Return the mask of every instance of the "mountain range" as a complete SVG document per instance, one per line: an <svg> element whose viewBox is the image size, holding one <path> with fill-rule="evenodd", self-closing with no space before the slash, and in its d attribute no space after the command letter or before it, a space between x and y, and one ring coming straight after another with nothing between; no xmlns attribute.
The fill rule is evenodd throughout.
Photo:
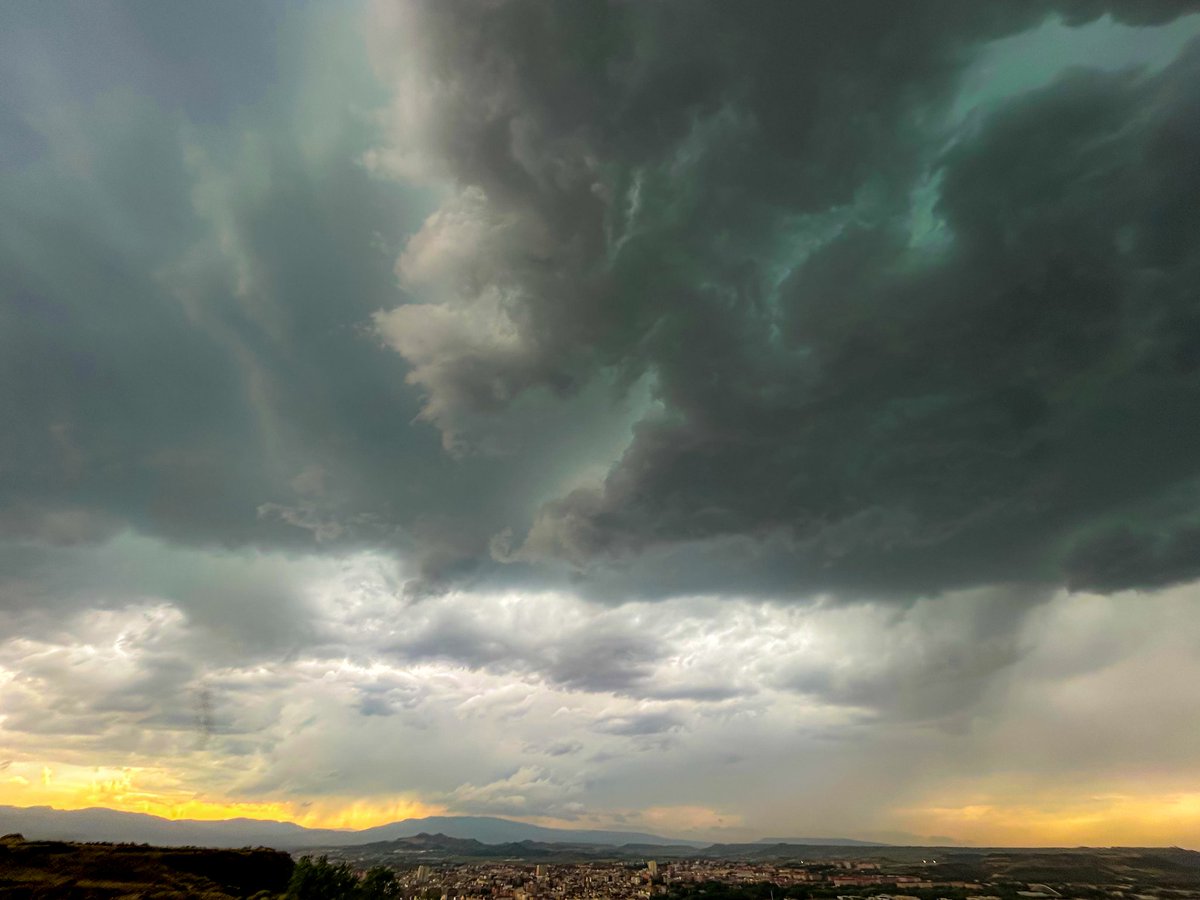
<svg viewBox="0 0 1200 900"><path fill-rule="evenodd" d="M436 816L408 819L361 830L308 828L288 822L239 818L213 821L171 820L152 815L95 808L76 810L60 810L45 806L27 807L0 806L0 833L20 833L31 839L144 843L162 846L194 846L227 847L260 846L288 850L345 847L404 839L430 834L488 845L502 845L526 842L609 846L640 845L703 848L710 843L639 832L554 828L496 817L460 816ZM841 838L770 838L760 842L834 846L885 846Z"/></svg>
<svg viewBox="0 0 1200 900"><path fill-rule="evenodd" d="M240 818L214 821L171 820L151 815L96 808L77 810L59 810L44 806L30 807L0 806L0 833L16 832L32 839L149 843L161 846L202 846L225 847L262 846L291 850L358 845L434 833L490 845L528 841L606 845L629 844L703 846L707 843L637 832L550 828L497 817L442 816L408 819L361 830L317 829L286 822Z"/></svg>
<svg viewBox="0 0 1200 900"><path fill-rule="evenodd" d="M779 837L765 837L754 842L758 844L778 844L816 846L847 846L874 847L889 846L882 843L843 838Z"/></svg>

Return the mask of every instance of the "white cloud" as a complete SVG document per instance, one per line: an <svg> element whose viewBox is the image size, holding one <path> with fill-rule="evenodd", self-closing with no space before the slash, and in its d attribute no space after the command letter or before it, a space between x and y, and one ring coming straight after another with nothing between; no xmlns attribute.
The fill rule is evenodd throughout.
<svg viewBox="0 0 1200 900"><path fill-rule="evenodd" d="M911 810L953 789L983 791L998 809L1015 790L1064 783L1062 757L1072 758L1071 782L1080 793L1108 784L1135 790L1147 767L1157 767L1156 790L1178 790L1200 756L1188 726L1200 714L1187 687L1200 675L1200 654L1187 636L1199 625L1194 586L1135 598L1058 594L1016 616L1010 595L996 591L929 599L910 605L787 605L730 598L695 598L603 608L564 593L457 592L413 602L402 595L400 571L385 557L358 555L324 568L318 577L300 561L308 621L295 630L310 637L284 654L212 663L209 628L166 599L80 610L51 624L36 616L10 620L10 637L0 645L0 739L22 765L158 765L200 791L254 801L405 795L452 810L567 819L604 825L643 807L681 810L646 823L732 834L820 829L859 833L911 825Z"/></svg>

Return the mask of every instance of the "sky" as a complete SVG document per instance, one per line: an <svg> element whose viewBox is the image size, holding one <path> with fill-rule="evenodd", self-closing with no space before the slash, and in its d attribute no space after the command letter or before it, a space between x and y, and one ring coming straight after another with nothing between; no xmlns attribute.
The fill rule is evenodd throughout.
<svg viewBox="0 0 1200 900"><path fill-rule="evenodd" d="M688 2L473 0L158 3L13 1L0 5L0 730L0 805L102 806L179 818L268 817L317 826L361 827L424 814L498 815L569 827L626 828L715 841L796 835L1006 845L1200 845L1200 133L1200 7L1175 0Z"/></svg>

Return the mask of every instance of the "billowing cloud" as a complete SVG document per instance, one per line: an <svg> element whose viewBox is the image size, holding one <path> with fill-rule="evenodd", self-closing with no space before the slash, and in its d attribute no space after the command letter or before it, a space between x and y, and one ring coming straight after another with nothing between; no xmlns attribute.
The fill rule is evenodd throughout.
<svg viewBox="0 0 1200 900"><path fill-rule="evenodd" d="M18 156L5 183L5 414L2 535L67 544L103 540L124 528L193 545L398 548L418 559L414 590L483 579L550 586L582 573L596 595L691 593L720 581L737 590L902 594L1025 579L1103 589L1177 582L1192 577L1194 444L1188 428L1194 219L1189 196L1196 22L1184 4L926 4L921 14L852 16L843 3L734 12L719 4L691 5L682 31L670 7L596 3L567 10L511 1L503 4L382 4L323 43L310 35L328 24L313 10L269 59L245 57L247 79L268 65L313 100L254 119L242 106L261 96L217 80L203 103L107 56L89 89L47 77L29 53L14 53L8 113L41 151ZM1076 67L1008 77L1023 47L1054 39ZM168 40L170 22L105 23L133 46ZM315 53L344 75L318 85L306 63ZM19 33L36 45L50 24L26 12ZM178 64L207 52L202 28ZM245 26L267 34L279 25L270 15ZM1109 60L1088 46L1128 48ZM1117 541L1124 570L1102 549Z"/></svg>
<svg viewBox="0 0 1200 900"><path fill-rule="evenodd" d="M544 503L509 559L565 561L601 578L609 565L656 553L643 589L695 590L686 573L668 574L675 553L725 552L731 584L773 579L808 589L924 591L1013 579L1063 581L1091 588L1169 583L1191 578L1195 439L1184 420L1197 399L1189 346L1196 264L1194 193L1196 46L1165 67L1077 68L962 116L975 50L1026 29L1078 27L1107 11L1128 22L1167 21L1186 7L1104 4L941 6L856 17L843 3L733 11L719 5L690 6L685 30L665 7L595 4L564 10L510 2L481 9L454 4L410 4L393 24L398 42L376 53L399 81L394 125L408 175L416 158L451 182L451 196L411 240L398 269L418 300L376 316L380 336L414 365L408 377L427 392L423 413L457 451L483 442L495 414L535 388L568 394L604 371L653 376L658 404L605 477ZM1114 520L1131 522L1116 560L1101 549ZM1093 572L1098 552L1125 572ZM392 157L369 157L384 172Z"/></svg>
<svg viewBox="0 0 1200 900"><path fill-rule="evenodd" d="M207 655L220 638L162 599L45 623L10 618L0 650L2 736L11 762L4 788L8 800L84 797L97 788L72 773L93 763L128 768L104 802L135 808L141 793L189 784L191 800L253 805L316 803L326 809L331 798L412 798L431 808L603 825L644 822L641 811L696 799L740 826L730 833L696 825L701 833L753 838L760 829L835 827L880 835L889 829L934 832L958 804L989 804L996 824L1027 802L1068 805L1100 789L1144 805L1191 789L1196 753L1191 694L1162 687L1171 679L1197 675L1194 587L1143 597L1060 594L1014 618L1002 594L953 595L899 612L894 604L808 607L732 598L642 602L615 609L562 595L541 605L604 632L617 611L660 649L644 680L613 685L562 681L553 661L574 639L540 617L505 618L518 598L503 594L409 600L389 589L387 567L362 558L314 580L309 591L319 632L285 657L221 661ZM541 645L543 656L480 658L473 647L448 643L439 659L398 648L395 637L468 601L493 621L496 642L515 647ZM741 690L697 699L695 685L716 682ZM31 778L45 765L62 774L56 787ZM654 827L687 830L689 818L681 812Z"/></svg>

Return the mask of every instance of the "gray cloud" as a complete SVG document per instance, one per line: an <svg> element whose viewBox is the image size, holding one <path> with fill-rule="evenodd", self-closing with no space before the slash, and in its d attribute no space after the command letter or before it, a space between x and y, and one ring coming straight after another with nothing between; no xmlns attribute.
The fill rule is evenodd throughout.
<svg viewBox="0 0 1200 900"><path fill-rule="evenodd" d="M1170 522L1166 527L1142 524L1138 530L1127 526L1116 526L1100 534L1083 538L1072 550L1065 563L1071 588L1111 591L1157 585L1165 582L1194 580L1200 573L1200 527L1185 518L1182 522Z"/></svg>
<svg viewBox="0 0 1200 900"><path fill-rule="evenodd" d="M597 723L596 727L599 731L620 736L635 737L660 734L677 729L682 725L682 721L675 715L668 712L650 712L619 716L609 717Z"/></svg>
<svg viewBox="0 0 1200 900"><path fill-rule="evenodd" d="M553 756L560 756L576 754L583 749L583 744L577 741L559 741L545 748L543 752Z"/></svg>
<svg viewBox="0 0 1200 900"><path fill-rule="evenodd" d="M473 813L526 816L533 815L549 816L569 820L575 819L582 808L579 803L568 799L578 791L578 786L561 782L548 772L532 766L524 766L507 776L483 785L465 783L456 788L448 797L456 806Z"/></svg>
<svg viewBox="0 0 1200 900"><path fill-rule="evenodd" d="M760 299L719 280L700 292L677 285L688 303L644 333L667 412L641 422L633 443L600 486L581 488L542 507L523 551L596 568L652 550L743 536L780 536L729 580L753 583L755 569L783 567L777 578L803 588L908 592L1014 579L1073 579L1085 587L1154 586L1194 576L1188 548L1196 510L1179 499L1194 493L1197 434L1186 411L1197 402L1190 333L1198 231L1186 185L1195 173L1194 85L1200 50L1195 45L1160 75L1077 73L995 112L929 163L940 182L941 247L921 246L894 197L869 200L771 291L763 264L745 250L737 254ZM1129 572L1092 580L1064 563L1064 549L1105 518L1134 516L1170 533L1131 559ZM707 241L712 230L658 235ZM689 589L663 573L663 589Z"/></svg>
<svg viewBox="0 0 1200 900"><path fill-rule="evenodd" d="M123 5L0 9L0 278L0 728L7 786L55 766L127 766L166 789L198 785L214 797L304 802L405 796L470 811L705 830L752 811L768 831L793 831L799 807L814 825L898 833L944 826L902 817L962 787L1000 805L1024 791L1192 791L1196 774L1194 628L1198 545L1200 160L1200 18L1188 2L921 2L900 12L872 3L411 2L357 11L210 6L133 17Z"/></svg>
<svg viewBox="0 0 1200 900"><path fill-rule="evenodd" d="M1103 336L1105 308L1070 304L1102 283L1125 298L1136 286L1112 280L1139 262L1104 258L1112 273L1076 274L1120 234L1126 242L1156 214L1154 174L1122 182L1135 202L1110 211L1108 232L1082 229L1071 248L1051 249L1042 232L1070 233L1072 216L1093 221L1086 194L1069 203L1073 169L1063 164L1056 183L1022 182L1026 171L983 158L1030 128L1062 159L1121 117L1121 104L1162 95L1167 106L1106 149L1110 175L1173 120L1170 93L1187 98L1184 65L1155 78L1083 72L1020 102L1043 113L992 112L961 123L962 78L990 40L1020 33L1057 14L1075 28L1107 12L1121 23L1163 23L1189 10L1186 4L1008 4L983 8L928 3L917 15L868 15L865 30L843 5L772 6L731 16L719 5L689 5L687 30L674 27L670 5L645 8L596 3L562 11L514 1L482 8L453 4L407 4L382 11L375 35L377 69L397 86L393 139L365 156L376 173L444 177L452 194L407 243L396 268L412 301L375 315L376 333L409 362L408 381L423 391L421 418L438 425L464 486L478 473L513 473L513 458L534 459L531 421L576 403L598 383L617 393L631 383L653 385L654 400L613 469L614 454L555 479L568 488L540 508L485 488L466 518L442 482L442 510L408 521L409 534L423 549L422 581L561 579L569 568L585 568L594 595L690 591L701 585L757 583L763 589L925 590L1025 576L1060 580L1062 545L1104 502L1084 486L1058 486L1064 455L1090 440L1068 394L1049 404L1046 385L1062 379L1105 373ZM1004 247L993 232L1022 190L1040 193ZM1054 336L1075 313L1095 319L1091 335ZM1054 119L1053 105L1091 103L1099 116ZM976 360L1028 356L1025 377ZM326 520L294 514L288 520L321 535ZM1144 285L1149 304L1171 304L1162 287Z"/></svg>
<svg viewBox="0 0 1200 900"><path fill-rule="evenodd" d="M420 607L409 607L396 636L385 649L400 658L449 661L473 668L534 673L563 688L642 695L655 692L655 668L668 651L658 635L641 632L617 614L602 618L561 616L556 597L526 598L519 611L463 597L445 605L429 602Z"/></svg>
<svg viewBox="0 0 1200 900"><path fill-rule="evenodd" d="M47 79L28 46L52 56L85 41L83 22L51 30L47 12L21 12L5 114L28 132L2 194L10 226L0 231L4 326L0 411L12 425L0 439L0 537L75 546L131 529L169 542L340 553L364 545L404 553L414 596L456 584L571 586L607 600L738 587L762 593L924 591L1025 578L1093 587L1162 584L1186 578L1194 507L1175 500L1197 476L1184 410L1191 403L1193 214L1181 198L1193 173L1192 55L1150 73L1080 71L1033 92L961 111L965 75L990 45L1062 15L1066 28L1164 24L1190 9L1183 3L923 4L916 13L853 15L845 4L768 5L734 14L721 4L689 4L685 30L674 6L592 3L566 9L513 1L490 5L409 3L378 10L371 29L373 73L359 60L361 35L310 10L270 56L247 52L280 27L274 13L249 14L220 77L188 79L192 61L210 57L219 11L200 15L185 41L164 21L101 16L108 43L75 53L61 80ZM1087 545L1125 526L1145 544L1125 573L1092 572ZM270 105L272 77L314 98L313 106ZM314 51L342 75L316 89L306 62ZM145 76L158 54L174 61L170 77Z"/></svg>
<svg viewBox="0 0 1200 900"><path fill-rule="evenodd" d="M16 775L28 775L33 760L88 766L116 759L136 772L164 767L206 790L242 800L391 795L409 791L458 811L571 819L594 814L679 804L753 814L754 829L825 820L860 833L905 823L899 813L971 779L973 795L1001 805L1014 799L1004 773L1020 772L1022 792L1124 790L1171 792L1194 778L1195 747L1191 695L1163 687L1171 677L1189 677L1198 665L1190 624L1195 618L1194 587L1131 599L1060 593L1046 601L993 591L941 597L905 609L889 604L799 606L734 600L667 600L614 610L563 596L510 620L511 597L428 597L415 608L471 603L508 644L542 644L550 658L570 637L563 619L605 632L616 611L655 635L663 651L643 694L542 680L537 660L500 669L382 652L378 621L393 621L397 598L381 590L367 567L348 567L314 587L324 627L344 645L310 645L286 659L199 664L211 642L203 629L167 603L61 617L52 627L5 619L0 646L0 678L5 679L0 732ZM757 689L716 702L660 701L654 693L689 681L697 672Z"/></svg>
<svg viewBox="0 0 1200 900"><path fill-rule="evenodd" d="M990 589L961 595L946 595L936 601L923 601L903 610L893 610L871 627L860 621L852 621L835 653L793 653L780 662L773 676L778 686L827 703L860 709L875 721L918 722L954 730L987 707L992 695L1014 670L1019 669L1032 647L1025 632L1029 621L1051 597L1044 592ZM864 641L863 634L875 635Z"/></svg>

